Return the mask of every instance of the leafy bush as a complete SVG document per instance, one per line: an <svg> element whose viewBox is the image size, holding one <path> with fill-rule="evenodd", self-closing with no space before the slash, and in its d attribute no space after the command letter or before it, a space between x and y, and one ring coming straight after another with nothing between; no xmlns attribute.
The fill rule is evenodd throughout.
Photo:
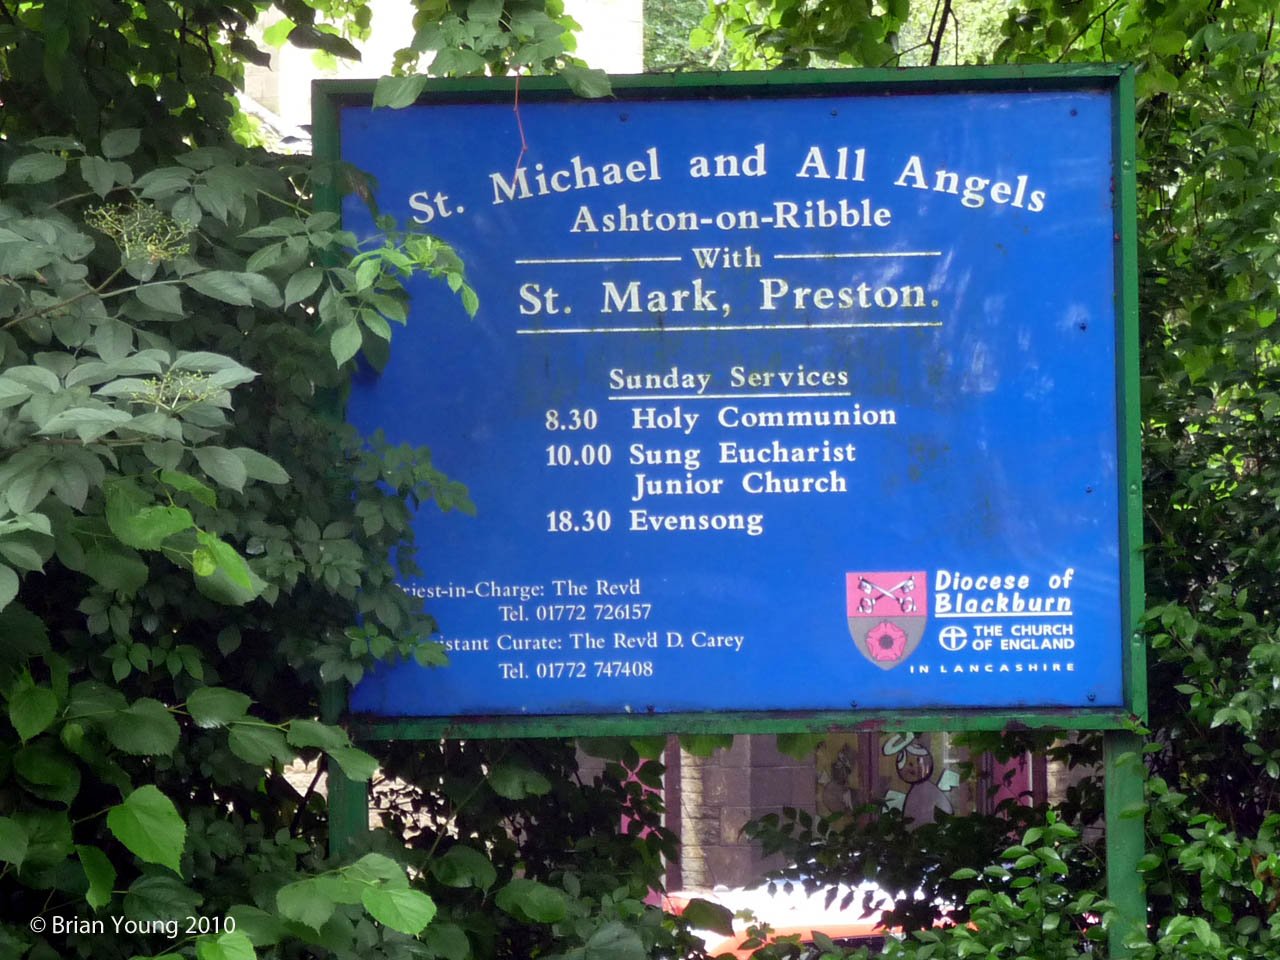
<svg viewBox="0 0 1280 960"><path fill-rule="evenodd" d="M383 221L384 235L365 242L312 205L318 188L367 190L358 173L239 146L233 93L244 63L264 58L246 33L254 5L171 2L136 4L23 3L0 9L0 403L0 793L0 956L29 959L156 956L235 960L257 957L491 957L552 955L630 958L692 950L683 927L643 901L672 840L659 828L660 805L615 764L593 785L579 785L568 744L429 744L369 754L335 724L341 684L392 656L443 663L430 618L394 581L416 571L409 517L415 507L470 510L465 488L433 468L429 452L358 436L338 414L352 359L363 347L378 356L407 315L403 281L416 270L445 281L474 309L461 265L446 245ZM424 12L419 22L484 25L485 68L508 61L545 72L564 62L567 21L541 4L470 4ZM321 774L390 784L378 797L411 796L412 817L393 811L360 848L331 857ZM370 20L364 3L285 3L293 42L342 55ZM317 763L310 787L296 788L285 769L297 758ZM654 775L625 744L613 749L647 780ZM650 833L618 835L624 814Z"/></svg>
<svg viewBox="0 0 1280 960"><path fill-rule="evenodd" d="M1280 757L1277 664L1280 475L1275 455L1280 409L1280 354L1272 331L1280 308L1280 194L1273 188L1280 155L1274 5L1027 0L1009 6L995 42L976 56L998 63L1133 63L1137 95L1138 217L1146 586L1150 605L1139 627L1147 642L1151 708L1145 756L1151 772L1145 809L1149 850L1141 865L1149 902L1149 937L1129 944L1140 956L1274 956L1277 890L1272 866ZM813 60L875 66L897 64L908 52L899 42L915 4L795 4L770 0L733 0L712 5L700 42L714 35L737 65L803 66ZM1044 913L997 899L970 908L977 930L936 936L937 954L1041 955ZM1101 742L1096 734L1054 745L1026 732L966 738L972 750L1041 748L1074 766L1097 771L1073 789L1055 814L1078 829L1098 822L1102 813ZM897 882L883 843L893 826L832 831L788 848L797 870L844 867ZM981 842L967 818L951 818L929 842L938 860L968 856L975 865L1000 862L997 831ZM982 18L986 4L949 2L935 7L924 45L935 54L950 48L958 28ZM1103 878L1096 866L1071 874L1067 905L1080 905ZM767 822L756 829L771 838L777 825ZM907 857L924 868L912 843Z"/></svg>

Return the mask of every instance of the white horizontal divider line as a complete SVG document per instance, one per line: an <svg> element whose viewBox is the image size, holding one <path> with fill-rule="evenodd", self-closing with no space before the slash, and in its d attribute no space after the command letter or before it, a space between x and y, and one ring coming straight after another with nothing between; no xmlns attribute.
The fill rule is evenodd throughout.
<svg viewBox="0 0 1280 960"><path fill-rule="evenodd" d="M631 263L682 262L682 256L657 256L653 257L607 257L585 258L539 258L517 259L513 261L517 265L589 264L608 263Z"/></svg>
<svg viewBox="0 0 1280 960"><path fill-rule="evenodd" d="M704 394L685 394L681 393L665 394L637 394L611 395L606 399L614 401L656 400L746 399L799 398L846 397L853 396L851 391L813 391L809 392L736 393Z"/></svg>
<svg viewBox="0 0 1280 960"><path fill-rule="evenodd" d="M751 324L687 326L608 327L590 328L528 328L515 330L518 335L645 333L746 331L801 330L879 328L914 328L943 327L942 321L915 321L911 322L848 322L769 324Z"/></svg>
<svg viewBox="0 0 1280 960"><path fill-rule="evenodd" d="M942 255L942 251L898 251L896 252L838 252L816 253L786 254L773 254L772 258L777 260L830 259L875 258L918 257L936 257Z"/></svg>

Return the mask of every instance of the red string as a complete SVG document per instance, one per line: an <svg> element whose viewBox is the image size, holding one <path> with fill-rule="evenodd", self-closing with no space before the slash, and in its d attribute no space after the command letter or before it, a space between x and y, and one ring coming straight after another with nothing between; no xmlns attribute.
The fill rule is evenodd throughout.
<svg viewBox="0 0 1280 960"><path fill-rule="evenodd" d="M519 98L521 76L517 73L515 79L515 91L513 108L516 118L521 144L521 149L516 161L512 177L513 183L520 165L527 151L527 142L521 116Z"/></svg>

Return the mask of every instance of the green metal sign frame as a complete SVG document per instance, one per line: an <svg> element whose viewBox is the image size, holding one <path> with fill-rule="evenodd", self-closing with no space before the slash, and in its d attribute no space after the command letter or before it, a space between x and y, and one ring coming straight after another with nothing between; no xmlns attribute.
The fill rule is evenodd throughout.
<svg viewBox="0 0 1280 960"><path fill-rule="evenodd" d="M838 729L933 730L997 730L1012 726L1051 729L1123 729L1132 717L1146 714L1145 644L1134 628L1143 605L1137 349L1134 120L1133 70L1119 65L1033 65L915 70L847 70L624 77L613 78L615 98L687 97L711 89L719 96L756 97L780 94L988 92L992 91L1110 89L1112 110L1112 153L1115 173L1113 216L1118 248L1115 264L1117 387L1117 460L1120 562L1120 623L1129 625L1129 636L1122 643L1124 707L1011 710L998 708L795 712L743 712L484 717L393 719L353 718L357 735L371 739L415 739L427 737L554 737L589 728L594 735L642 735L671 732L818 732ZM341 160L338 114L343 106L368 106L372 101L373 81L317 81L313 91L315 152L321 168L336 171ZM419 102L512 101L517 94L513 78L432 81ZM564 96L564 85L556 78L523 78L518 93L527 102L540 96ZM316 189L318 208L340 211L334 179Z"/></svg>
<svg viewBox="0 0 1280 960"><path fill-rule="evenodd" d="M1108 887L1124 921L1111 929L1111 956L1129 955L1122 942L1132 934L1143 935L1146 905L1136 863L1143 853L1142 784L1139 737L1131 732L1147 715L1145 640L1136 627L1143 608L1141 456L1139 425L1135 129L1133 68L1126 65L1071 64L898 70L878 69L613 77L616 99L690 97L713 88L719 96L820 95L836 92L931 93L988 91L1109 89L1112 104L1113 214L1117 246L1114 277L1117 359L1117 457L1121 596L1124 705L1123 709L842 711L794 713L706 713L575 717L449 718L383 720L345 716L352 738L368 741L490 737L560 737L589 728L594 736L637 736L664 733L733 733L1042 730L1104 730ZM317 81L313 86L313 128L317 175L316 208L341 212L337 186L342 160L338 116L343 105L371 105L374 81ZM554 78L505 78L432 81L418 102L469 100L499 102L564 94L565 85ZM366 790L332 771L330 781L332 848L340 854L367 825ZM326 718L336 720L342 713L346 691L334 688L326 703Z"/></svg>

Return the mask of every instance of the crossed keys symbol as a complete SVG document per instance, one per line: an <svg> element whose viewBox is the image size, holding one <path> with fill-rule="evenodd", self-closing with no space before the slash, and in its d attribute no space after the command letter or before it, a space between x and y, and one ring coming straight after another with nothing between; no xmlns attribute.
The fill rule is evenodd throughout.
<svg viewBox="0 0 1280 960"><path fill-rule="evenodd" d="M918 609L914 599L910 594L915 590L914 574L890 588L886 589L861 576L859 578L859 586L864 595L859 601L859 611L865 614L872 614L881 595L895 601L903 614L916 613Z"/></svg>

